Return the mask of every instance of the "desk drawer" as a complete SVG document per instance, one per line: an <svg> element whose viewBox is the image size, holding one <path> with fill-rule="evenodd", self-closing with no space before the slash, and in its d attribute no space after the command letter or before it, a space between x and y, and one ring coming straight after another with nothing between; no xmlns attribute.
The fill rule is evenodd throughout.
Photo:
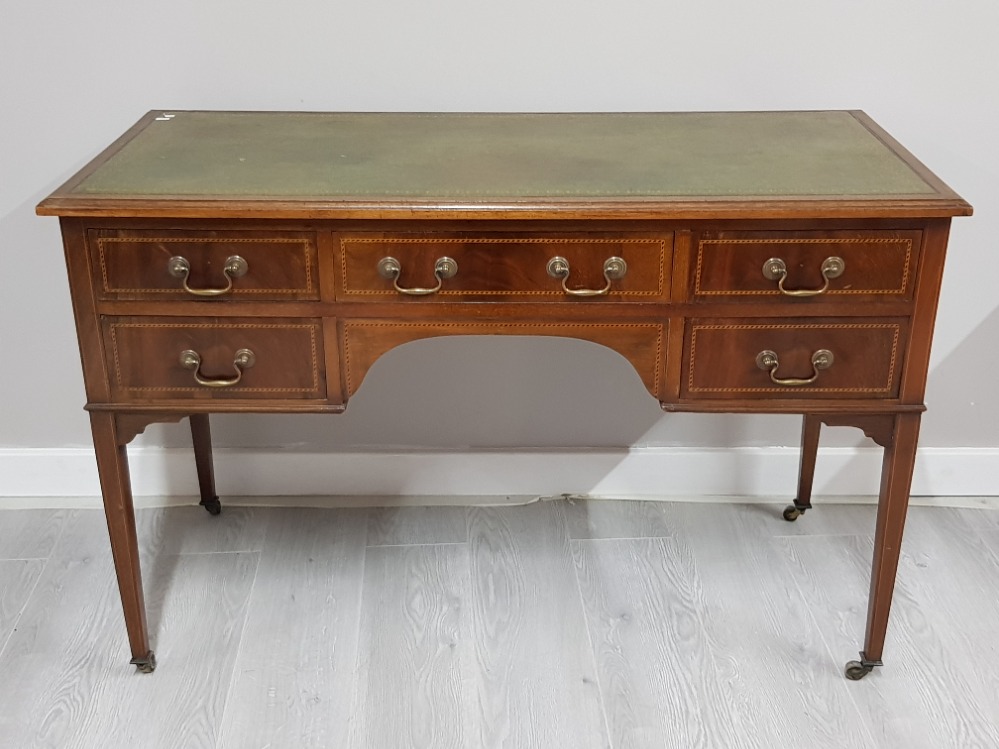
<svg viewBox="0 0 999 749"><path fill-rule="evenodd" d="M701 233L694 242L695 259L692 264L692 298L696 301L740 301L753 302L783 300L801 305L811 300L849 303L872 300L911 301L921 233L917 231L773 231L767 232L719 231Z"/></svg>
<svg viewBox="0 0 999 749"><path fill-rule="evenodd" d="M270 319L265 322L242 318L191 319L134 317L105 319L104 332L112 389L117 397L130 400L190 398L219 399L318 399L326 396L322 343L322 321L317 319Z"/></svg>
<svg viewBox="0 0 999 749"><path fill-rule="evenodd" d="M685 344L685 370L681 395L690 398L896 398L898 394L907 319L793 320L775 321L736 319L695 319L688 322Z"/></svg>
<svg viewBox="0 0 999 749"><path fill-rule="evenodd" d="M316 236L310 232L131 230L90 230L88 238L99 298L106 300L168 299L189 300L223 299L299 301L319 299Z"/></svg>
<svg viewBox="0 0 999 749"><path fill-rule="evenodd" d="M597 236L498 235L490 236L367 233L337 236L340 274L337 284L337 297L346 300L391 300L460 301L463 297L501 301L551 301L612 299L617 302L665 301L668 297L668 276L672 261L673 234ZM552 277L548 269L553 258L563 258L562 274L568 290L607 291L596 295L575 295L562 290L563 277ZM454 265L440 273L442 258L450 258ZM397 274L385 267L388 258L397 261ZM413 295L396 289L395 284L403 290L425 292Z"/></svg>

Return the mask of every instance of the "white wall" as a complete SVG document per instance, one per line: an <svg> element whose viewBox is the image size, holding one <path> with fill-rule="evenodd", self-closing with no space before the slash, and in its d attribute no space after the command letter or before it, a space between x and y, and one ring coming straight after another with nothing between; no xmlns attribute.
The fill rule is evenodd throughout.
<svg viewBox="0 0 999 749"><path fill-rule="evenodd" d="M999 103L994 35L999 25L999 5L992 0L855 0L751 3L722 0L677 3L652 0L542 0L401 2L178 0L171 2L10 3L0 2L0 399L0 449L86 446L90 442L57 221L33 216L35 204L150 108L198 109L593 111L858 108L866 111L977 207L976 217L956 220L941 305L921 444L931 447L999 447L999 296L993 290L999 278L997 199L999 195ZM664 416L625 364L612 353L575 341L504 339L489 342L449 339L419 343L392 352L376 365L343 417L217 417L215 438L220 445L262 447L293 443L317 452L348 446L501 447L751 446L796 444L798 427L793 417ZM141 440L151 446L188 444L183 426L154 426ZM846 429L830 444L857 445L861 439Z"/></svg>

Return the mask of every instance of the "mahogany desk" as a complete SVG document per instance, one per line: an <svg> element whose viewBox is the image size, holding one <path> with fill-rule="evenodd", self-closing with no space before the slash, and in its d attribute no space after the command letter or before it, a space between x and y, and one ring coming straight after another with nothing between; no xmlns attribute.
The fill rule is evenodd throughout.
<svg viewBox="0 0 999 749"><path fill-rule="evenodd" d="M208 414L252 412L341 412L378 356L405 342L441 335L532 335L574 337L608 346L631 362L648 391L667 411L797 413L804 416L798 493L783 517L791 521L808 508L821 423L858 427L885 449L864 650L845 675L858 680L881 661L914 463L936 307L951 216L970 215L972 208L861 112L622 114L367 114L152 112L38 207L38 214L60 217L101 484L133 663L147 673L155 668L146 623L125 445L150 423L190 417L203 505L217 515Z"/></svg>

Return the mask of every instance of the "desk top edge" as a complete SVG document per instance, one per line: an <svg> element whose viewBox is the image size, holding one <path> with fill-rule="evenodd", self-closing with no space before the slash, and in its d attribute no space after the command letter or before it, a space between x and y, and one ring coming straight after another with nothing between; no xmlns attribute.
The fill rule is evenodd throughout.
<svg viewBox="0 0 999 749"><path fill-rule="evenodd" d="M864 113L856 110L800 112L558 113L436 113L209 112L166 110L175 116L196 115L219 118L247 115L252 120L277 122L282 116L317 121L344 118L368 118L366 122L437 118L435 122L576 123L666 122L670 118L699 117L701 122L723 123L725 118L797 118L849 116L910 173L909 184L918 180L925 188L913 192L828 194L732 194L655 194L639 191L632 194L504 194L460 195L403 193L396 195L369 191L364 194L258 194L105 192L79 189L153 124L163 122L164 110L152 110L36 207L39 216L105 217L379 219L412 218L426 219L485 218L558 219L653 219L945 217L971 215L973 208Z"/></svg>

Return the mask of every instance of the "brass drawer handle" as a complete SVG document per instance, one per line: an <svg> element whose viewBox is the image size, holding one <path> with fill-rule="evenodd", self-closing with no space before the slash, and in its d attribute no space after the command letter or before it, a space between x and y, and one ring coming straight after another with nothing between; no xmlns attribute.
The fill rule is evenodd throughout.
<svg viewBox="0 0 999 749"><path fill-rule="evenodd" d="M400 293L413 296L421 296L433 294L441 291L443 280L453 278L458 273L458 267L455 260L445 256L437 259L434 268L434 274L438 281L435 287L429 288L412 287L412 288L401 287L398 282L402 270L401 264L396 258L388 256L381 259L377 266L378 273L382 277L393 281L394 289Z"/></svg>
<svg viewBox="0 0 999 749"><path fill-rule="evenodd" d="M182 350L180 357L180 363L184 368L192 370L195 381L205 387L219 388L230 387L238 384L242 378L244 370L253 366L255 362L255 355L251 350L243 348L236 351L233 362L233 366L237 376L228 378L207 378L200 374L201 357L195 350Z"/></svg>
<svg viewBox="0 0 999 749"><path fill-rule="evenodd" d="M811 377L803 379L797 378L777 378L776 373L780 366L777 354L771 350L761 351L756 358L756 363L759 369L768 370L771 381L775 384L783 386L798 387L808 385L816 381L821 370L829 369L833 365L834 357L831 351L822 349L814 352L811 358L813 373Z"/></svg>
<svg viewBox="0 0 999 749"><path fill-rule="evenodd" d="M782 294L794 297L808 297L820 295L826 292L829 287L829 281L842 275L845 270L845 262L841 257L829 256L823 262L820 269L825 282L819 289L810 289L790 290L785 288L784 283L787 277L787 267L785 261L780 258L770 258L763 264L763 274L766 279L773 281L778 281L778 288Z"/></svg>
<svg viewBox="0 0 999 749"><path fill-rule="evenodd" d="M182 279L183 290L192 295L213 297L223 295L233 291L233 279L244 276L248 271L248 264L246 260L236 254L226 258L223 273L227 280L227 286L220 288L193 288L188 285L188 279L190 271L190 263L184 256L173 256L168 261L168 271L173 277Z"/></svg>
<svg viewBox="0 0 999 749"><path fill-rule="evenodd" d="M557 279L561 279L561 287L566 294L583 297L603 296L609 294L613 281L622 279L627 274L627 262L621 257L610 257L603 263L603 274L607 283L600 289L569 289L566 284L570 274L570 267L567 259L560 256L555 256L548 261L547 268L548 275Z"/></svg>

